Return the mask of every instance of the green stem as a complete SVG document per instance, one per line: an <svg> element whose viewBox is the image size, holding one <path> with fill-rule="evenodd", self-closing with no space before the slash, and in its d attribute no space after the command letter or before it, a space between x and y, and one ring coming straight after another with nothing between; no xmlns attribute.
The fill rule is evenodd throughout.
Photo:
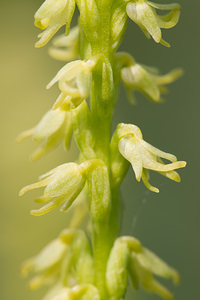
<svg viewBox="0 0 200 300"><path fill-rule="evenodd" d="M95 284L100 292L101 300L108 300L109 296L107 291L105 278L107 262L115 239L119 231L121 206L118 189L112 187L111 179L110 156L110 147L111 125L112 116L116 97L116 92L118 89L119 82L116 75L112 76L116 70L114 63L114 54L110 44L111 26L110 22L111 18L111 5L112 1L106 0L98 1L98 7L100 14L100 25L97 30L99 34L98 40L91 44L91 56L99 55L103 58L98 63L93 72L93 84L91 94L91 101L92 123L93 121L92 131L95 142L94 150L96 158L102 160L107 168L109 176L109 190L104 190L104 185L100 178L101 170L94 170L89 180L88 187L90 214L92 222L92 243L94 259L95 275ZM82 59L89 58L84 56L84 46L86 37L82 36L80 50L83 55ZM102 194L105 199L109 198L109 205L105 208L103 204ZM111 78L111 82L109 84L109 78Z"/></svg>

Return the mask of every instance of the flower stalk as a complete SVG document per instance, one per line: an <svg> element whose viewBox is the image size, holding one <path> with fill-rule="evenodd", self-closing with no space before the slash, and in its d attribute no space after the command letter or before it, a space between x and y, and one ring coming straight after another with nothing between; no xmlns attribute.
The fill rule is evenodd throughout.
<svg viewBox="0 0 200 300"><path fill-rule="evenodd" d="M75 163L66 163L53 169L40 177L38 182L24 187L20 192L20 196L31 189L44 187L44 194L35 201L46 205L30 213L38 217L61 205L61 211L67 211L72 206L72 216L70 227L66 229L36 257L24 264L23 273L36 272L36 279L32 280L31 286L36 287L49 282L52 287L43 300L91 299L104 300L117 300L124 299L129 277L135 290L140 286L167 299L172 299L171 293L153 278L153 274L178 281L178 273L162 261L154 254L142 246L140 242L132 237L118 237L121 219L121 201L119 189L131 162L137 181L141 179L146 187L153 192L160 192L149 183L149 170L156 171L173 180L179 182L181 178L175 170L185 166L185 162L177 161L175 156L161 151L144 141L141 131L136 125L126 124L119 124L111 136L111 123L120 82L121 79L130 97L133 89L139 91L156 103L161 101L160 95L165 89L164 85L170 83L180 76L183 71L179 69L161 77L154 69L138 64L133 57L126 53L116 52L123 38L129 16L143 30L147 37L151 37L158 43L169 46L162 38L160 28L171 28L177 24L181 9L178 4L160 5L144 0L58 0L46 0L35 15L35 25L44 31L40 35L36 47L44 46L62 26L66 26L66 34L55 38L49 53L56 59L68 61L73 60L64 66L46 87L50 88L53 84L58 83L60 94L52 108L34 128L19 135L19 141L31 135L35 141L44 142L34 155L33 159L39 158L63 140L68 150L72 134L80 151L79 160ZM70 24L75 8L76 4L80 14L77 26L70 30ZM86 235L80 228L85 215L89 215L89 230ZM156 15L156 9L171 10L169 14L162 16ZM172 162L165 165L161 158L167 159ZM82 212L76 208L83 206Z"/></svg>

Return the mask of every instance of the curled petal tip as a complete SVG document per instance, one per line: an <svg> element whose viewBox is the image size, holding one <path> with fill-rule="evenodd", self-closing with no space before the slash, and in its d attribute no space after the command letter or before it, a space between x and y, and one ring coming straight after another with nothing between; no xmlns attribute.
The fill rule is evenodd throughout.
<svg viewBox="0 0 200 300"><path fill-rule="evenodd" d="M28 190L28 186L24 187L19 191L19 196L21 196L25 194Z"/></svg>
<svg viewBox="0 0 200 300"><path fill-rule="evenodd" d="M43 215L38 211L40 210L32 210L31 209L30 214L34 216L38 216Z"/></svg>
<svg viewBox="0 0 200 300"><path fill-rule="evenodd" d="M182 168L186 166L187 164L187 162L183 161L179 161L178 163L177 161L178 168Z"/></svg>

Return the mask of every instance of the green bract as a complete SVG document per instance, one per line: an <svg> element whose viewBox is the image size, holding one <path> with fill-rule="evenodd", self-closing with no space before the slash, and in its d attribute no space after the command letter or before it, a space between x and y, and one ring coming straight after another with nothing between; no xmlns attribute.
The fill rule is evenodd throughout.
<svg viewBox="0 0 200 300"><path fill-rule="evenodd" d="M57 238L49 244L36 256L24 263L22 270L23 275L34 274L29 286L34 290L42 285L51 285L43 300L121 300L125 298L129 278L135 291L140 287L171 300L172 294L155 279L154 275L178 282L178 273L149 250L143 247L138 240L130 236L118 237L121 219L121 200L119 189L131 163L137 181L142 180L150 191L159 192L158 188L153 187L149 182L149 170L155 171L177 182L180 182L180 175L174 170L185 167L186 163L178 160L174 155L161 151L143 140L142 132L136 125L120 123L111 137L111 123L119 86L121 80L126 88L129 99L134 102L132 92L139 91L152 101L157 103L162 101L162 94L167 91L165 85L173 82L182 74L182 70L176 69L165 75L160 75L157 69L140 64L130 55L124 52L116 52L124 36L128 17L139 26L148 38L152 37L157 43L169 46L163 39L161 29L174 27L177 23L180 15L180 6L176 4L158 4L145 0L46 0L35 14L35 25L44 31L40 35L36 47L44 46L63 25L66 31L53 39L49 53L54 58L63 61L69 61L55 76L46 87L49 88L57 82L60 93L52 108L46 113L37 126L21 134L18 141L30 136L41 145L31 157L37 159L52 149L63 140L68 150L72 134L80 151L78 161L65 163L40 176L38 182L24 187L20 192L20 196L31 189L44 188L42 196L36 198L36 202L45 205L30 212L36 216L44 215L60 205L62 211L66 211L71 207L71 217L68 229L63 230ZM77 25L70 30L70 26L76 5L80 14ZM156 10L170 11L166 14L158 15ZM83 224L87 226L87 234L82 230ZM166 164L163 159L170 160Z"/></svg>

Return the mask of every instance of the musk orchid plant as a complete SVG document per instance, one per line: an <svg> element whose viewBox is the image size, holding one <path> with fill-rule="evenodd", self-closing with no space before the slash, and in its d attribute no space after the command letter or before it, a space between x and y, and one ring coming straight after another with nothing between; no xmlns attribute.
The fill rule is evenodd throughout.
<svg viewBox="0 0 200 300"><path fill-rule="evenodd" d="M71 207L72 218L69 227L65 229L37 255L24 263L22 270L23 274L31 273L33 277L29 283L32 290L48 283L51 287L42 300L118 300L125 299L129 279L134 289L141 287L166 299L172 299L172 294L154 276L158 276L178 282L179 276L177 272L140 243L137 239L131 236L119 236L121 212L121 202L119 188L131 164L137 181L142 180L147 189L156 193L160 191L149 182L151 169L175 181L180 182L180 176L175 170L185 167L185 161L177 161L176 156L159 150L144 140L141 130L135 125L120 123L111 136L111 123L120 81L124 84L130 101L134 101L133 92L138 91L154 102L162 101L161 94L166 90L165 86L179 77L182 72L179 68L161 76L156 69L139 64L130 54L117 51L125 33L128 18L138 25L147 37L169 48L169 43L162 38L162 29L172 28L177 24L180 14L180 6L176 4L159 4L144 0L46 0L35 14L35 25L42 29L35 47L41 47L47 44L62 26L65 26L65 33L54 37L49 52L53 58L68 62L54 77L47 87L57 84L60 92L53 106L35 127L19 135L18 141L30 136L41 144L31 158L38 159L63 141L67 150L69 147L72 134L80 151L80 155L76 162L68 162L56 167L39 177L38 182L29 185L20 190L20 196L31 189L44 188L42 195L35 200L41 207L30 212L36 216L44 215L59 206L61 211L66 211ZM78 25L70 30L70 25L76 6L79 11ZM88 223L87 230L82 229L82 223L86 218ZM157 11L162 11L160 16Z"/></svg>

